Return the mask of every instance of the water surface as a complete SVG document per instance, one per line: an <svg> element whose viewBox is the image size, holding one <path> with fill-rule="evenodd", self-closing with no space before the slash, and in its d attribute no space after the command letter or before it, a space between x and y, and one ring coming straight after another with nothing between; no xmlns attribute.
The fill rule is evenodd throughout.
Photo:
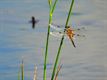
<svg viewBox="0 0 107 80"><path fill-rule="evenodd" d="M42 75L43 77L43 61L45 49L45 43L47 31L48 18L48 14L49 10L47 0L0 0L0 80L17 80L18 73L20 64L22 59L24 60L25 68L25 80L33 79L33 75L34 65L36 64L38 68L38 80L43 80ZM74 3L73 12L70 21L69 25L73 25L74 28L78 28L85 27L85 30L80 33L85 34L86 38L79 38L75 39L75 43L77 47L78 48L74 48L68 39L65 39L64 42L63 49L62 49L59 63L64 65L63 66L59 75L59 80L106 80L107 78L107 41L107 25L107 9L106 4L107 6L107 0L75 0L75 5ZM59 0L57 7L53 16L53 23L59 24L60 25L64 25L66 20L66 18L68 13L70 0ZM57 49L59 45L60 39L55 38L51 36L50 38L49 47L48 69L47 73L48 80L50 80L53 64L54 58L56 55ZM35 18L40 20L41 21L37 24L35 29L32 29L31 25L29 22L31 18L31 16L35 16Z"/></svg>

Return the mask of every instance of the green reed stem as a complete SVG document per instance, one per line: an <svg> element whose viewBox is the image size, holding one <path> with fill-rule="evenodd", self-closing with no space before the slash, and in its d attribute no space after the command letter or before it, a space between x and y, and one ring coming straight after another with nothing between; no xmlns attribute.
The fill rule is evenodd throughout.
<svg viewBox="0 0 107 80"><path fill-rule="evenodd" d="M20 80L20 70L18 73L18 80Z"/></svg>
<svg viewBox="0 0 107 80"><path fill-rule="evenodd" d="M24 80L24 65L22 60L21 69L21 80Z"/></svg>
<svg viewBox="0 0 107 80"><path fill-rule="evenodd" d="M48 50L49 37L50 33L50 25L49 24L51 24L52 20L53 13L55 9L56 4L58 0L55 0L53 7L52 4L52 0L48 0L49 2L50 10L49 14L49 18L48 30L47 34L46 47L45 53L44 66L43 79L44 80L46 80L46 75L47 63Z"/></svg>
<svg viewBox="0 0 107 80"><path fill-rule="evenodd" d="M72 0L70 8L68 15L65 26L65 29L67 27L71 14L72 9L74 2L74 0Z"/></svg>
<svg viewBox="0 0 107 80"><path fill-rule="evenodd" d="M56 4L58 0L55 0L54 5L53 5L51 13L53 14L54 10L55 10Z"/></svg>
<svg viewBox="0 0 107 80"><path fill-rule="evenodd" d="M51 8L52 0L48 0L49 7Z"/></svg>
<svg viewBox="0 0 107 80"><path fill-rule="evenodd" d="M59 46L56 58L54 65L53 71L52 74L51 80L53 80L55 75L56 70L56 66L57 66L60 54L60 52L62 48L64 38L64 34L61 39L60 46ZM71 4L68 15L65 26L66 29L70 18L71 13L74 2L74 0L72 0ZM64 29L64 33L65 35L65 31Z"/></svg>

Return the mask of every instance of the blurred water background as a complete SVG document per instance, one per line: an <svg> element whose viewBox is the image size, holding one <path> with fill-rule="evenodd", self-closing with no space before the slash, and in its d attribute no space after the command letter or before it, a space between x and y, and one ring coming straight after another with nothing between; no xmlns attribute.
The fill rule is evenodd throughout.
<svg viewBox="0 0 107 80"><path fill-rule="evenodd" d="M47 31L48 18L49 12L48 0L0 0L0 80L17 80L18 78L18 73L22 59L24 60L25 80L32 80L33 78L33 73L35 63L38 68L37 72L38 74L38 80L43 80L43 64L45 48L45 44ZM62 68L59 75L58 80L107 80L107 13L107 0L75 0L75 5L74 3L73 12L70 21L69 25L73 25L74 28L79 28L83 27L86 29L80 33L85 34L86 38L79 38L75 39L75 43L77 47L78 48L74 48L69 40L65 39L64 42L63 49L62 49L59 63L62 64ZM69 8L71 0L58 0L58 1L55 12L53 16L53 23L61 25L64 25L65 23ZM58 46L59 46L60 39L55 38L51 36L50 35L49 49L47 78L50 80L51 75L55 56L56 56ZM31 20L31 16L35 16L35 18L40 20L38 24L36 25L35 29L32 29L31 24L28 22Z"/></svg>

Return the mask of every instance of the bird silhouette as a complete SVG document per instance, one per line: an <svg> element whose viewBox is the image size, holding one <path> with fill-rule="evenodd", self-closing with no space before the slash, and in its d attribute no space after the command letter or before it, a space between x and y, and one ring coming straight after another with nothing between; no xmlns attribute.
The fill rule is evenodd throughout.
<svg viewBox="0 0 107 80"><path fill-rule="evenodd" d="M31 19L30 23L32 23L32 28L34 29L35 28L35 24L36 24L40 21L34 18L36 17L32 16Z"/></svg>

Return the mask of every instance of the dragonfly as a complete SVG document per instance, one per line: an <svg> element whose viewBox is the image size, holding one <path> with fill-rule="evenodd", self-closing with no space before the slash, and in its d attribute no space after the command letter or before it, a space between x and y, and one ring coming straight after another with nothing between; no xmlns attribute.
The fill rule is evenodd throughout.
<svg viewBox="0 0 107 80"><path fill-rule="evenodd" d="M61 26L53 24L49 24L50 26L54 31L51 31L50 34L51 35L55 37L60 38L64 35L68 37L72 43L74 45L72 46L76 48L76 46L74 42L75 36L79 36L78 37L80 36L85 37L85 35L76 34L75 32L78 31L82 30L80 28L76 29L74 29L69 26L68 25L66 29L65 27L65 29L61 27ZM84 29L83 26L82 29ZM65 31L65 32L64 34L64 29Z"/></svg>

